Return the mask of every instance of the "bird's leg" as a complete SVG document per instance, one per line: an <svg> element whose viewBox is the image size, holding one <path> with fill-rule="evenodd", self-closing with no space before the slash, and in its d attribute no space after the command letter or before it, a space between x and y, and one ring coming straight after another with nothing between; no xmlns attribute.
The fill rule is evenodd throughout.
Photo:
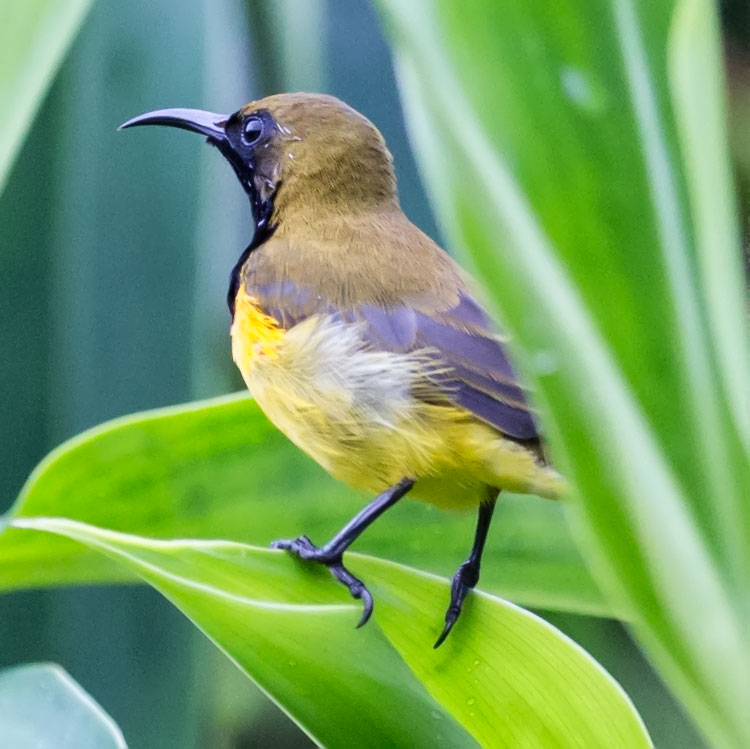
<svg viewBox="0 0 750 749"><path fill-rule="evenodd" d="M276 540L271 544L272 548L291 551L302 559L317 562L325 565L336 579L347 587L352 597L363 600L363 614L357 627L363 626L370 618L373 607L373 599L365 584L351 573L343 564L342 559L343 554L362 532L390 507L400 499L412 488L414 480L405 478L397 484L389 488L377 496L353 518L328 542L321 546L315 546L307 536L301 536L295 539Z"/></svg>
<svg viewBox="0 0 750 749"><path fill-rule="evenodd" d="M464 599L471 588L475 586L479 578L481 558L496 503L496 495L480 504L477 523L473 545L469 556L465 562L461 564L452 581L451 600L445 615L445 624L442 632L435 643L433 648L438 648L445 640L460 615Z"/></svg>

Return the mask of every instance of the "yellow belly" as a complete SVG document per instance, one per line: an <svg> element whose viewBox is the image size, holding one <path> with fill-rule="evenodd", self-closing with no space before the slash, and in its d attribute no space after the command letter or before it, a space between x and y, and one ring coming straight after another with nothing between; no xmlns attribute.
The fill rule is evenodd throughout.
<svg viewBox="0 0 750 749"><path fill-rule="evenodd" d="M312 317L284 332L273 319L259 311L251 298L239 293L232 330L232 354L250 390L270 420L296 444L333 475L350 486L376 493L408 476L417 479L412 495L443 507L473 507L487 495L487 487L556 496L560 487L560 476L548 467L539 465L535 454L512 440L508 440L461 408L413 396L422 389L430 387L425 358L421 354L374 351L365 345L358 326L323 317Z"/></svg>

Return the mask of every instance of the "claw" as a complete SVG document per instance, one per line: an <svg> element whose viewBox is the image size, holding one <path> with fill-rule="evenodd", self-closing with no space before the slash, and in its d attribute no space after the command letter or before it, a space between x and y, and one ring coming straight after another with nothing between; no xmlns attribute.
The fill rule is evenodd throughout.
<svg viewBox="0 0 750 749"><path fill-rule="evenodd" d="M285 550L289 551L295 554L300 558L305 560L316 561L323 564L335 563L340 560L339 556L330 554L325 547L317 547L306 535L302 535L295 539L281 539L274 541L270 544L271 548Z"/></svg>
<svg viewBox="0 0 750 749"><path fill-rule="evenodd" d="M364 583L356 577L340 562L328 565L328 569L335 578L347 587L351 596L356 599L360 599L363 603L363 614L357 626L359 628L366 624L372 614L373 608L373 600L372 596Z"/></svg>
<svg viewBox="0 0 750 749"><path fill-rule="evenodd" d="M445 640L451 631L459 616L461 611L460 607L449 606L445 616L445 624L443 629L433 646L433 649L437 649Z"/></svg>
<svg viewBox="0 0 750 749"><path fill-rule="evenodd" d="M374 602L372 596L367 588L363 584L359 597L363 603L363 611L359 623L355 626L358 629L364 626L369 620L372 614Z"/></svg>
<svg viewBox="0 0 750 749"><path fill-rule="evenodd" d="M295 539L282 539L271 542L271 548L290 551L302 559L319 563L325 565L334 578L347 587L351 596L362 601L363 605L363 612L357 628L364 626L370 618L373 610L373 598L365 584L351 573L343 564L340 554L333 555L324 547L316 547L309 538L303 535Z"/></svg>
<svg viewBox="0 0 750 749"><path fill-rule="evenodd" d="M467 562L460 566L453 578L451 590L451 601L445 615L445 624L443 630L433 646L435 650L443 643L452 629L459 617L462 609L463 602L469 590L475 586L479 576L478 565Z"/></svg>

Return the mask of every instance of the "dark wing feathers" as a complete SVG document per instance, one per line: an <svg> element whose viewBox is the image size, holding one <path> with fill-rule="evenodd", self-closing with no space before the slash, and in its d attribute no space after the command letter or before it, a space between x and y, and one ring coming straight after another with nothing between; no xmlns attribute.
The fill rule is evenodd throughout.
<svg viewBox="0 0 750 749"><path fill-rule="evenodd" d="M456 307L431 316L406 304L387 308L370 303L341 311L328 301L289 281L276 284L252 287L250 291L267 314L273 315L287 329L313 314L332 314L346 321L364 323L366 336L373 347L384 350L402 352L425 348L434 354L437 369L444 371L438 382L446 397L508 436L521 440L537 439L538 435L522 389L518 384L502 345L491 331L491 321L479 305L468 294L462 294Z"/></svg>
<svg viewBox="0 0 750 749"><path fill-rule="evenodd" d="M447 379L448 389L454 401L509 436L524 440L538 437L535 425L528 408L523 390L519 386L501 343L489 331L486 326L483 331L473 324L473 330L461 329L453 325L463 322L445 314L440 321L422 313L416 313L417 321L416 345L438 351L441 362L450 366L451 372Z"/></svg>
<svg viewBox="0 0 750 749"><path fill-rule="evenodd" d="M367 324L367 334L373 344L378 347L399 352L403 352L413 349L417 335L417 317L414 311L406 305L388 309L374 305L362 305L357 311L357 315Z"/></svg>
<svg viewBox="0 0 750 749"><path fill-rule="evenodd" d="M460 382L454 399L456 403L491 425L507 436L520 440L531 440L539 438L534 422L528 410L515 406L511 406L495 398L491 395L464 382Z"/></svg>
<svg viewBox="0 0 750 749"><path fill-rule="evenodd" d="M483 373L502 382L515 384L515 377L503 349L498 340L487 332L467 331L458 328L451 324L450 318L438 321L422 313L416 313L418 331L417 342L426 346L440 349L447 358L467 369Z"/></svg>

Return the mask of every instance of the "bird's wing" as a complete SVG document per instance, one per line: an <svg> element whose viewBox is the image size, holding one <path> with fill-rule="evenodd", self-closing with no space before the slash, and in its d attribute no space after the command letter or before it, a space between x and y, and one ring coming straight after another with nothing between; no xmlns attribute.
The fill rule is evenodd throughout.
<svg viewBox="0 0 750 749"><path fill-rule="evenodd" d="M374 347L385 350L402 351L425 349L433 352L437 366L447 372L439 380L443 385L447 397L508 436L523 440L538 438L538 434L523 391L518 383L501 342L491 331L491 322L482 309L468 294L464 293L455 307L444 312L427 314L406 305L391 308L363 305L354 314L366 322L366 335Z"/></svg>
<svg viewBox="0 0 750 749"><path fill-rule="evenodd" d="M347 322L362 323L366 340L377 350L400 352L426 350L434 360L435 370L443 373L436 381L446 399L466 409L507 436L520 440L537 440L538 434L523 390L519 385L500 340L492 332L491 320L475 300L465 292L461 294L458 304L453 308L435 313L420 312L419 305L402 304L386 306L368 304L342 309L289 280L263 287L254 287L249 290L264 311L275 318L286 330L314 314L329 314Z"/></svg>

